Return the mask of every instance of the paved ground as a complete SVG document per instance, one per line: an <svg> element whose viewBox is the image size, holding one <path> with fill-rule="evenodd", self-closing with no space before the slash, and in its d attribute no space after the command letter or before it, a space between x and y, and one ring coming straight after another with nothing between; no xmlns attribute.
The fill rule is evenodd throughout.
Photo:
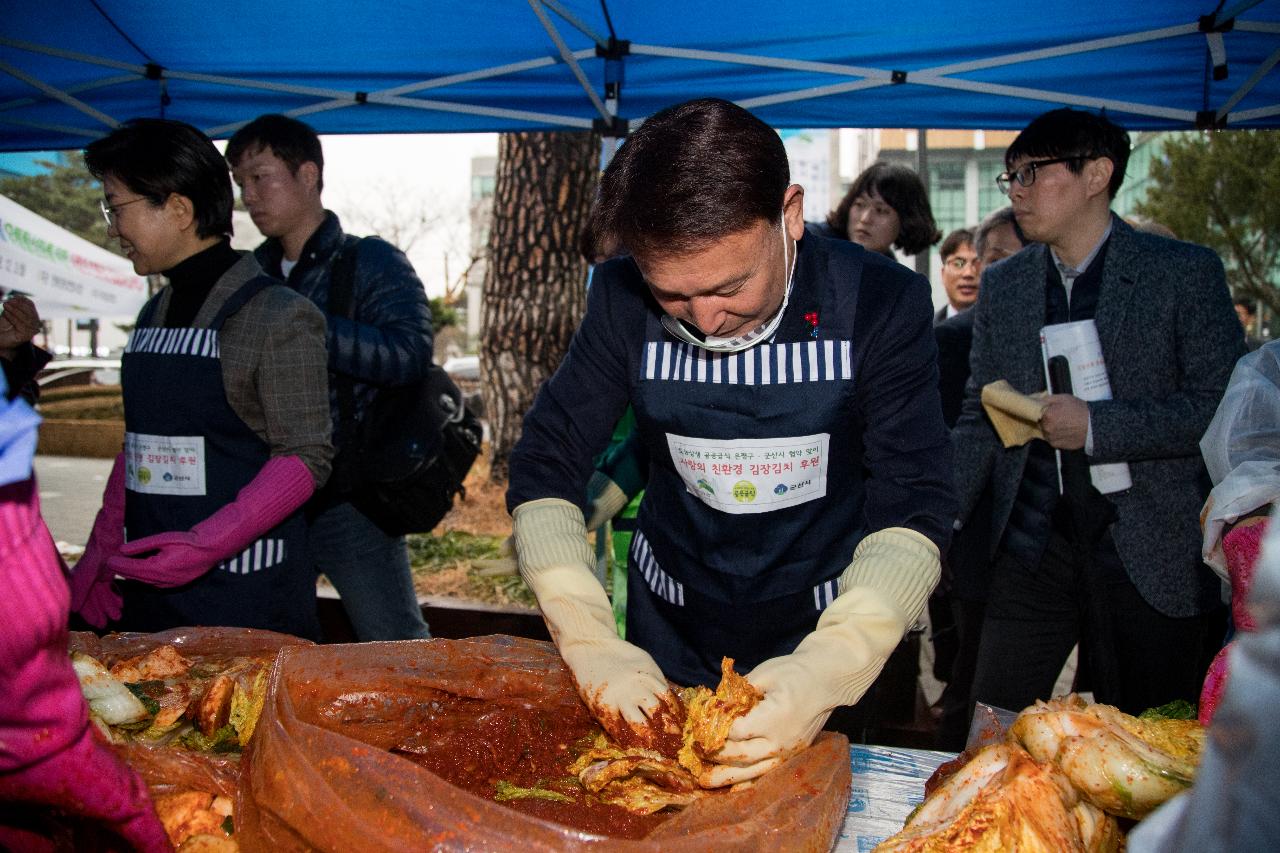
<svg viewBox="0 0 1280 853"><path fill-rule="evenodd" d="M96 514L101 504L103 490L114 460L37 455L35 465L43 515L55 540L80 547L86 543Z"/></svg>

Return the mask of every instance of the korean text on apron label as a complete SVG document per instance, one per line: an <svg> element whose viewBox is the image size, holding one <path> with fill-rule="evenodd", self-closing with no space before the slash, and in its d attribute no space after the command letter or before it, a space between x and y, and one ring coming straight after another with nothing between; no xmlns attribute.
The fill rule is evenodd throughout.
<svg viewBox="0 0 1280 853"><path fill-rule="evenodd" d="M731 514L763 513L819 499L826 496L829 433L793 437L720 440L681 436L668 433L667 438L673 462L688 490L710 507Z"/></svg>
<svg viewBox="0 0 1280 853"><path fill-rule="evenodd" d="M125 435L126 488L137 493L194 496L206 495L205 468L205 441L203 436L166 436L131 433Z"/></svg>

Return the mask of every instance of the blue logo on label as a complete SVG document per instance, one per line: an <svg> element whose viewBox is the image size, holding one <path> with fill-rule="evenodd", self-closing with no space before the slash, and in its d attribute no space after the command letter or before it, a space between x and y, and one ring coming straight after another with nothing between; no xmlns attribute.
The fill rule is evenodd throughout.
<svg viewBox="0 0 1280 853"><path fill-rule="evenodd" d="M168 482L173 480L173 475L167 471L163 476L164 481Z"/></svg>
<svg viewBox="0 0 1280 853"><path fill-rule="evenodd" d="M786 494L789 488L784 484L780 484L776 485L773 491L775 494L780 496Z"/></svg>

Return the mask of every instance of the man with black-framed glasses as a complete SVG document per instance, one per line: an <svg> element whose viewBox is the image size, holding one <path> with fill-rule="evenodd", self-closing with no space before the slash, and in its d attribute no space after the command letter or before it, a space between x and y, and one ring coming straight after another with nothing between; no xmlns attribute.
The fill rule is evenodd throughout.
<svg viewBox="0 0 1280 853"><path fill-rule="evenodd" d="M943 241L939 249L941 260L941 281L948 300L947 304L935 312L933 321L936 325L971 308L977 301L981 263L974 246L973 231L965 227L950 232Z"/></svg>
<svg viewBox="0 0 1280 853"><path fill-rule="evenodd" d="M961 523L967 521L985 484L994 492L987 547L995 560L972 693L976 700L1016 710L1048 695L1065 660L1077 641L1087 659L1096 698L1132 713L1179 698L1195 700L1210 650L1222 640L1218 582L1200 560L1199 510L1205 498L1204 469L1196 450L1243 347L1220 260L1205 248L1135 231L1109 210L1129 161L1129 134L1102 115L1060 108L1038 117L1019 134L1004 156L1007 169L996 181L1007 192L1020 230L1035 245L985 270L974 316L971 379L953 436ZM1020 446L1003 446L980 404L980 388L1002 379L1026 395L1046 390L1046 367L1041 350L1041 327L1088 321L1096 328L1112 397L1085 403L1082 376L1072 377L1076 391L1045 396L1036 439ZM1132 485L1102 495L1092 465L1127 462Z"/></svg>

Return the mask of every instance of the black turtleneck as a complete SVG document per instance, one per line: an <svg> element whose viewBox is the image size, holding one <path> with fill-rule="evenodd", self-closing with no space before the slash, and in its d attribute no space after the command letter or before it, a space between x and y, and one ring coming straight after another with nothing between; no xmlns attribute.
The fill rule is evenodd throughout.
<svg viewBox="0 0 1280 853"><path fill-rule="evenodd" d="M231 248L229 241L224 239L212 246L187 258L166 272L172 291L164 325L169 328L183 328L191 326L198 312L215 284L241 257L240 253Z"/></svg>

